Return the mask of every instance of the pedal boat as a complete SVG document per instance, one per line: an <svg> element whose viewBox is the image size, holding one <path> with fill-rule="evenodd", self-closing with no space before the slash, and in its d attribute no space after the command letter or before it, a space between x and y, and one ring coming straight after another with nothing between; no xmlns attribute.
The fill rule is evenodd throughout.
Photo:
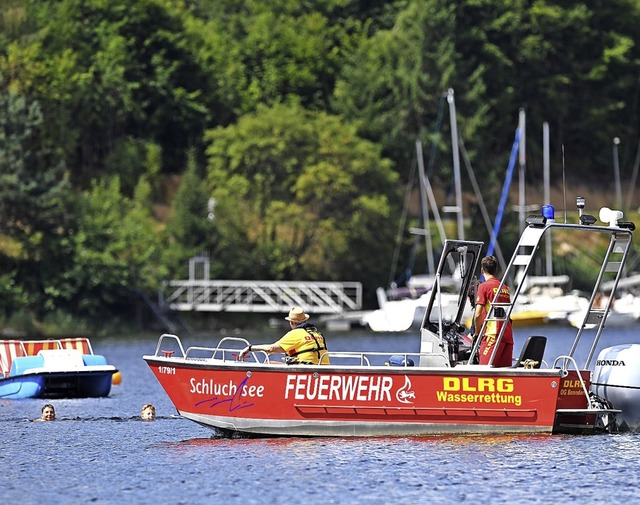
<svg viewBox="0 0 640 505"><path fill-rule="evenodd" d="M107 364L106 357L94 354L89 339L82 337L41 340L0 340L0 399L105 397L109 395L112 383L112 375L118 371L113 365Z"/></svg>

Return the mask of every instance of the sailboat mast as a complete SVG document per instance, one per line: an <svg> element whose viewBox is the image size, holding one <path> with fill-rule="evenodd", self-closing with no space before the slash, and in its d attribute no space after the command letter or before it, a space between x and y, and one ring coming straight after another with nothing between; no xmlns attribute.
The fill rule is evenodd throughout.
<svg viewBox="0 0 640 505"><path fill-rule="evenodd" d="M519 155L519 227L520 232L521 234L525 227L525 207L526 203L525 186L526 149L526 117L524 108L520 108L519 113L519 128L520 132Z"/></svg>
<svg viewBox="0 0 640 505"><path fill-rule="evenodd" d="M427 187L428 181L426 177L424 166L422 144L419 139L416 142L416 152L419 171L419 180L423 227L424 227L425 243L428 265L428 270L429 274L435 274L435 265L429 222L429 217L427 203Z"/></svg>
<svg viewBox="0 0 640 505"><path fill-rule="evenodd" d="M447 100L449 104L452 144L453 163L456 206L458 235L457 239L464 240L464 225L462 207L462 192L461 187L460 164L458 142L458 137L456 113L454 98L454 91L450 88L447 95Z"/></svg>
<svg viewBox="0 0 640 505"><path fill-rule="evenodd" d="M551 204L550 187L550 158L549 125L546 121L543 124L543 165L544 201L545 204ZM552 285L551 279L553 275L552 266L552 253L551 234L546 234L545 241L545 250L546 274L549 278L550 285Z"/></svg>

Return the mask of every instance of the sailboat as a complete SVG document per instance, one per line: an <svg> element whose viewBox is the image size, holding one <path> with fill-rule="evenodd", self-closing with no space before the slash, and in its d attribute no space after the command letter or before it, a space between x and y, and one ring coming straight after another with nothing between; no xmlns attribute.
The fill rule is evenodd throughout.
<svg viewBox="0 0 640 505"><path fill-rule="evenodd" d="M514 325L521 326L528 326L559 322L563 324L571 320L571 315L583 313L589 305L589 299L578 292L570 289L570 279L568 275L553 275L551 234L545 237L544 247L545 251L543 273L536 275L523 276L522 268L510 281L519 287L521 294L510 315ZM526 211L525 182L524 174L526 163L525 147L526 115L524 109L519 110L519 119L501 198L496 216L487 254L493 254L510 185L517 160L519 173L519 202L518 206L520 230L524 230L524 219ZM541 206L542 215L550 219L553 214L550 200L549 126L546 121L543 125L543 154L544 200L545 204ZM577 197L576 204L581 214L584 205L584 197Z"/></svg>
<svg viewBox="0 0 640 505"><path fill-rule="evenodd" d="M435 269L434 250L429 229L429 209L430 207L443 246L447 239L442 220L431 185L425 171L421 140L416 140L416 157L419 174L420 191L423 228L411 228L410 232L416 235L424 236L427 259L428 275L408 275L405 287L399 288L394 285L387 290L378 287L377 294L379 309L363 314L362 321L374 332L401 332L419 328L426 307L429 301L433 287L433 273ZM457 205L446 207L447 212L456 213L458 239L464 240L464 228L462 208L462 198L458 136L454 95L454 91L450 89L442 97L437 124L437 134L439 134L444 99L448 102L451 127L455 197ZM460 276L455 273L455 265L450 265L451 271L439 279L439 286L443 291L439 299L443 307L435 309L446 314L458 306L459 298L456 294L447 292L448 288L454 289L460 282ZM403 223L406 217L408 199L405 199L405 208L403 214ZM407 195L412 191L411 180L407 188ZM470 315L472 308L471 303L466 313Z"/></svg>

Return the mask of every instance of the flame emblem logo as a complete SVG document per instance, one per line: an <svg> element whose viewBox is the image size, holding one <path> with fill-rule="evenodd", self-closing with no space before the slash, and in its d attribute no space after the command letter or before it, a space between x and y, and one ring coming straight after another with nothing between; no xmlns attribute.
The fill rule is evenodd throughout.
<svg viewBox="0 0 640 505"><path fill-rule="evenodd" d="M403 386L397 390L396 394L396 398L399 402L408 404L413 403L413 400L415 400L415 393L412 389L412 384L409 378L405 375L405 382Z"/></svg>

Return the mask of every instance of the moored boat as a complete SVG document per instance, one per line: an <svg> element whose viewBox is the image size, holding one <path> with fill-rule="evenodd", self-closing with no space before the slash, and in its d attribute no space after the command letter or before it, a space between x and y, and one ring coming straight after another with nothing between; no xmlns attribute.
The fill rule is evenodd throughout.
<svg viewBox="0 0 640 505"><path fill-rule="evenodd" d="M109 365L104 356L93 353L89 339L84 337L40 340L0 340L0 399L105 397L110 393L113 374L118 371L113 365Z"/></svg>
<svg viewBox="0 0 640 505"><path fill-rule="evenodd" d="M427 304L431 296L431 290L417 298L407 298L396 300L385 300L382 288L378 288L378 299L380 308L364 314L361 319L373 332L403 332L419 330ZM442 291L439 296L443 307L443 313L454 311L458 308L458 294L450 293ZM466 319L470 320L473 312L469 303L465 309Z"/></svg>
<svg viewBox="0 0 640 505"><path fill-rule="evenodd" d="M597 397L591 389L591 371L589 366L605 324L609 307L592 308L594 295L602 290L605 279L614 294L631 246L633 225L617 219L600 226L591 215L575 224L559 223L549 217L531 216L503 278L520 269L526 277L545 234L592 234L593 239L577 241L595 250L594 241L604 244L601 265L585 320L561 354L545 360L546 336L529 336L512 367L496 367L489 365L474 364L479 349L470 343L462 321L472 281L477 273L483 242L446 240L420 330L420 352L390 355L377 352L350 352L328 351L331 365L288 365L271 360L266 353L251 351L248 360L237 360L240 350L250 343L242 337L223 337L215 347L184 347L178 336L166 334L159 338L154 354L143 357L182 417L225 432L258 435L311 436L375 436L490 433L589 433L616 429L617 404ZM443 299L438 279L449 274L453 264L460 274L455 309ZM516 286L510 303L493 303L484 324L509 320L520 291ZM577 364L576 348L590 331L591 349L583 366ZM496 339L501 340L507 325L503 325Z"/></svg>

